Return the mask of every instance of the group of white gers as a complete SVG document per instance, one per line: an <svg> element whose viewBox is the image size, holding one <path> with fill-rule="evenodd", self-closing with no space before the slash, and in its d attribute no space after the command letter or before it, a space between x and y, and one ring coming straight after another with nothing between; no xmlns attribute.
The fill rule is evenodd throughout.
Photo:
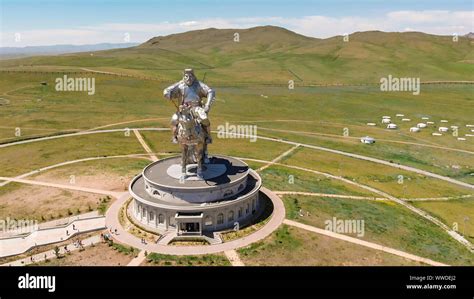
<svg viewBox="0 0 474 299"><path fill-rule="evenodd" d="M421 129L426 128L430 125L434 125L436 122L429 121L429 117L422 117L422 122L418 123L417 125L410 128L409 131L414 133L419 132ZM438 128L438 132L433 132L432 135L435 136L443 136L442 132L443 133L449 132L450 128L454 132L458 130L459 127L453 125L449 127L449 128L445 126L441 126ZM392 123L391 116L382 116L381 124L387 124L387 129L395 130L399 127L394 123ZM368 136L361 138L361 142L368 144L375 143L375 139L371 137ZM408 122L412 120L408 118L404 118L404 114L396 114L396 117L400 117L402 122ZM456 136L458 140L463 141L467 140L465 138ZM376 123L367 123L368 126L376 126ZM441 123L448 123L448 120L440 120ZM467 127L474 126L474 125L466 125ZM474 135L466 134L466 136L472 136ZM472 128L470 132L474 132Z"/></svg>

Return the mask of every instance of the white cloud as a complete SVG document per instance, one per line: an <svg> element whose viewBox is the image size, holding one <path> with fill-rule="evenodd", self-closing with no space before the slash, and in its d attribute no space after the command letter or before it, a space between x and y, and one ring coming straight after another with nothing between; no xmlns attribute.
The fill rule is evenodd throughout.
<svg viewBox="0 0 474 299"><path fill-rule="evenodd" d="M15 42L15 31L5 31L0 34L0 42L2 46L50 45L55 44L90 44L106 42L117 43L124 42L125 33L130 34L130 42L143 42L154 36L164 35L212 27L217 28L247 28L260 25L272 25L281 26L301 34L314 37L325 38L346 33L352 33L358 31L376 30L389 31L420 31L428 33L442 35L463 34L474 31L473 25L474 11L446 11L432 10L430 11L394 11L380 16L368 17L350 16L337 18L324 16L307 16L299 18L269 17L237 18L226 19L222 18L208 18L177 22L141 23L109 23L92 26L85 26L67 29L40 29L20 31L22 38L20 42Z"/></svg>

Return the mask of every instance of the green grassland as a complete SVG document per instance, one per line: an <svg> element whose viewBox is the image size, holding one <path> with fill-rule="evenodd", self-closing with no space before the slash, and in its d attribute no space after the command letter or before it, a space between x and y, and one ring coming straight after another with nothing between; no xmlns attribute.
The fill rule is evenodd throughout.
<svg viewBox="0 0 474 299"><path fill-rule="evenodd" d="M219 138L214 134L213 139L213 143L208 147L211 154L213 153L218 154L233 156L244 158L249 158L269 161L290 148L291 146L264 140L258 140L255 142L250 142L249 139L241 138L229 139ZM152 151L160 153L167 152L172 152L179 153L179 147L175 144L171 143L170 131L161 132L153 131L143 131L141 134L148 144L149 144Z"/></svg>
<svg viewBox="0 0 474 299"><path fill-rule="evenodd" d="M284 225L277 230L264 240L238 250L239 255L241 259L246 265L285 266L334 266L397 265L416 266L421 264L393 255L354 244L338 240L296 228Z"/></svg>
<svg viewBox="0 0 474 299"><path fill-rule="evenodd" d="M446 201L426 201L412 202L413 205L426 211L441 220L450 227L457 230L461 234L463 235L472 242L474 241L474 219L472 219L474 214L474 202L472 198L467 198L465 199L457 199Z"/></svg>
<svg viewBox="0 0 474 299"><path fill-rule="evenodd" d="M288 168L283 166L271 166L260 172L260 174L265 185L269 189L276 191L290 191L303 192L322 193L342 195L351 195L371 197L381 197L378 195L356 186L346 184L331 178L300 170Z"/></svg>
<svg viewBox="0 0 474 299"><path fill-rule="evenodd" d="M472 44L468 38L460 37L456 44L450 36L437 36L414 32L402 33L389 33L374 31L353 33L349 42L344 42L341 36L325 39L309 38L278 27L265 26L241 30L233 29L220 30L214 29L201 30L162 37L156 37L137 47L132 48L52 56L43 56L1 61L0 67L7 68L22 66L42 67L47 66L60 66L66 69L97 68L110 71L123 69L137 71L164 80L172 78L175 70L192 67L206 72L206 78L214 82L228 83L234 81L251 83L260 82L285 84L291 79L307 82L378 82L381 77L390 74L397 76L421 77L425 80L464 80L472 76L473 66L469 62L473 59ZM239 42L234 41L234 33L240 34Z"/></svg>
<svg viewBox="0 0 474 299"><path fill-rule="evenodd" d="M107 207L109 200L104 201L105 196L83 192L58 189L50 189L47 187L26 185L17 183L11 183L0 188L0 218L5 219L8 217L12 219L28 219L43 222L63 218L102 209Z"/></svg>
<svg viewBox="0 0 474 299"><path fill-rule="evenodd" d="M297 195L284 196L284 201L288 218L316 227L325 228L325 220L337 219L364 220L365 224L365 233L362 239L442 262L455 265L474 264L474 255L466 248L454 240L440 228L403 207L388 201L380 202L363 200L324 198ZM302 217L298 214L301 208L304 212ZM309 211L309 217L305 213Z"/></svg>
<svg viewBox="0 0 474 299"><path fill-rule="evenodd" d="M104 133L79 136L75 136L30 143L19 145L14 145L0 149L0 175L5 176L19 175L23 173L51 165L72 160L91 157L121 155L128 154L144 154L143 149L133 134L127 137L121 132L116 132L112 133Z"/></svg>
<svg viewBox="0 0 474 299"><path fill-rule="evenodd" d="M80 162L68 165L60 166L56 168L35 174L32 175L28 178L35 178L40 177L45 174L50 177L63 178L69 178L70 175L74 174L76 178L83 176L89 176L91 177L99 174L120 177L131 178L142 171L144 167L150 163L150 161L146 155L142 158L126 158L122 157L118 158L107 158L95 160Z"/></svg>
<svg viewBox="0 0 474 299"><path fill-rule="evenodd" d="M361 184L367 185L386 192L391 195L402 198L446 197L472 194L472 190L465 187L458 186L441 180L402 170L392 167L371 162L343 156L318 150L308 149L304 148L282 162L282 163L295 166L304 167L340 176L354 181ZM402 182L399 176L404 177Z"/></svg>
<svg viewBox="0 0 474 299"><path fill-rule="evenodd" d="M442 149L434 146L446 147L473 152L473 139L468 136L466 141L459 141L449 133L439 137L430 136L437 128L428 128L417 134L408 132L408 128L421 121L421 116L428 116L439 126L439 119L449 119L449 125L459 125L459 137L471 132L465 125L470 123L470 111L474 110L472 87L452 85L442 87L429 87L418 96L405 93L382 93L370 88L353 89L319 88L298 88L294 91L279 87L232 87L218 88L218 98L210 114L213 130L226 122L233 124L257 124L259 135L280 138L362 154L416 167L472 183L474 178L471 174L474 156L470 153ZM33 136L57 134L142 119L153 119L141 122L134 122L109 126L103 129L135 127L169 127L169 116L174 112L174 106L161 98L161 90L167 84L130 78L122 78L100 75L96 79L96 94L92 96L79 92L56 92L53 85L55 76L35 74L1 74L0 92L8 92L9 104L0 106L0 143ZM393 131L382 128L379 121L382 115L391 115L401 129ZM367 135L377 138L376 144L368 146L359 143L359 137ZM395 113L403 113L412 120L409 124L396 120ZM15 128L21 128L22 137L15 137ZM344 127L349 129L349 138L342 135ZM51 84L44 88L38 83L45 80ZM366 122L379 123L376 127L367 127ZM243 149L247 148L255 145L249 142ZM163 148L174 148L172 144L167 144ZM288 130L292 132L283 132L274 130ZM21 88L11 93L7 91ZM160 141L167 143L169 138Z"/></svg>
<svg viewBox="0 0 474 299"><path fill-rule="evenodd" d="M196 256L182 256L168 255L155 253L151 253L147 255L146 260L143 265L154 266L229 266L231 265L227 258L222 254L212 254Z"/></svg>
<svg viewBox="0 0 474 299"><path fill-rule="evenodd" d="M451 37L412 33L363 32L352 34L347 44L339 37L320 39L308 38L280 28L268 26L242 30L221 30L211 29L156 38L134 48L51 56L42 56L0 61L0 144L29 138L74 132L102 127L108 129L167 127L175 107L163 99L162 88L180 79L182 68L193 67L198 77L216 89L217 99L209 115L213 130L224 123L257 125L259 135L330 148L377 158L433 172L469 183L474 183L474 138L459 142L450 132L438 137L432 136L444 119L459 127L459 137L469 134L474 108L474 84L422 85L420 95L404 92L381 92L377 85L320 87L313 84L339 83L352 84L379 82L381 77L420 77L421 81L438 80L474 81L473 42L462 37L454 44ZM366 217L367 239L443 262L458 265L473 264L473 256L441 230L402 207L388 202L359 201L297 196L301 208L310 211L311 217L298 219L293 197L284 197L289 217L320 227L324 217ZM344 177L402 198L446 197L472 194L472 190L443 181L390 167L319 150L299 148L280 162ZM81 158L146 153L132 132L128 138L122 131L69 137L15 145L0 148L0 176L13 176L58 163ZM245 263L274 265L299 264L329 265L345 263L364 264L412 264L402 259L380 253L377 259L363 260L364 255L374 255L370 250L346 244L347 251L338 242L284 226L270 237L240 252ZM370 192L346 183L289 167L273 165L261 172L264 185L274 190L375 196ZM259 139L256 143L245 139L222 139L214 135L214 142L209 148L210 153L270 161L292 147L287 144ZM49 173L60 176L72 170L86 176L99 173L130 177L148 162L136 159L106 159L61 167ZM457 221L462 234L464 214L471 215L472 205L470 199L441 202L413 202L416 206L429 212L449 225ZM66 74L70 77L94 77L96 86L94 96L83 92L59 92L55 90L55 79ZM143 138L154 152L178 154L180 148L170 142L170 131L140 131ZM224 257L196 258L191 259L148 255L150 263L162 265L189 264L224 264ZM416 134L408 130L427 116L436 123ZM390 115L400 129L388 130L379 123L383 115ZM20 190L23 185L12 183L0 188L0 196ZM359 138L367 135L377 138L374 145L361 145ZM82 68L126 74L130 77L93 73ZM472 238L472 226L468 221L465 234ZM254 170L265 164L248 160ZM398 113L403 113L411 122L401 122ZM295 89L288 89L288 80L295 80ZM234 32L240 33L240 42L233 42ZM289 175L294 175L294 184L288 184ZM349 130L349 137L343 136L344 127ZM17 128L21 128L21 136L14 136ZM403 175L403 184L398 183L399 175ZM366 126L368 122L377 123L375 127Z"/></svg>

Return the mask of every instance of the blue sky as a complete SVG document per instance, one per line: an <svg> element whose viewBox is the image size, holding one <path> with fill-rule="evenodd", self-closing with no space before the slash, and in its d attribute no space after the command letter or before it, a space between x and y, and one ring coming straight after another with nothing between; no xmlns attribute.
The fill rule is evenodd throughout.
<svg viewBox="0 0 474 299"><path fill-rule="evenodd" d="M225 28L246 28L257 25L275 25L284 27L306 35L323 38L335 35L365 30L404 31L414 30L437 34L464 34L473 30L473 1L452 0L448 1L418 1L414 0L392 1L364 0L359 1L271 0L219 1L215 0L195 1L186 0L170 1L127 1L97 0L68 1L52 0L41 1L27 0L1 0L1 32L0 40L3 46L45 45L49 44L68 43L78 44L104 42L120 42L127 41L126 35L131 42L142 42L154 36L210 27ZM14 39L19 32L21 38Z"/></svg>

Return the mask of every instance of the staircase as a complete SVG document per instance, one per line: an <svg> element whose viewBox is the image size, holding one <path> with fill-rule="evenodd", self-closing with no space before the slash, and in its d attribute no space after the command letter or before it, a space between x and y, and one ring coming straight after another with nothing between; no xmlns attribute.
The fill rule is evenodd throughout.
<svg viewBox="0 0 474 299"><path fill-rule="evenodd" d="M175 231L170 231L168 232L167 232L158 240L157 244L162 245L168 245L177 235Z"/></svg>

